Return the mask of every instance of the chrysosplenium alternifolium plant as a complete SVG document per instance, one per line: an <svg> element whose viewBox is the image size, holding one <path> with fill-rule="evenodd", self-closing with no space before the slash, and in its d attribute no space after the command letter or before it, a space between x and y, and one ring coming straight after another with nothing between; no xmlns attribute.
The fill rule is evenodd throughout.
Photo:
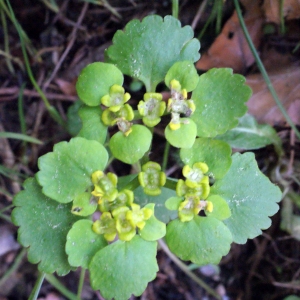
<svg viewBox="0 0 300 300"><path fill-rule="evenodd" d="M39 170L35 177L25 181L24 188L14 199L13 222L20 227L18 237L21 244L28 249L29 262L37 263L40 271L62 275L77 267L89 269L92 288L100 290L105 299L128 299L131 294L140 295L150 281L154 279L158 270L156 258L158 239L164 238L171 251L180 258L200 265L219 262L222 257L228 253L232 242L244 244L248 238L254 238L271 225L270 217L277 212L281 193L259 170L252 152L232 154L230 145L224 141L224 134L237 126L247 109L245 103L252 93L242 76L233 74L230 68L213 69L199 77L193 63L199 59L199 41L193 37L193 32L190 26L182 27L179 21L169 15L163 18L155 15L129 22L123 31L118 31L113 38L113 43L106 51L107 62L95 62L84 68L79 76L76 87L79 97L83 103L78 113L82 121L82 127L77 136L68 141L56 144L52 152L40 157L38 162ZM150 153L154 127L158 125L163 117L169 120L164 132L167 142L178 149L180 158L183 162L182 179L168 178L158 162L151 161ZM123 73L145 84L146 92L135 108L128 103L131 96L123 87ZM140 172L121 177L105 170L110 157L128 164L140 165ZM170 98L166 103L156 88L162 81L170 91ZM108 130L112 126L115 133L108 138Z"/></svg>

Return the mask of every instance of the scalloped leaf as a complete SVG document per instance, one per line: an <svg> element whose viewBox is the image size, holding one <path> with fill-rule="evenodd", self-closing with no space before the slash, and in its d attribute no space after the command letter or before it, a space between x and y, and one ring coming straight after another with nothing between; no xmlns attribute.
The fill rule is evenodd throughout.
<svg viewBox="0 0 300 300"><path fill-rule="evenodd" d="M80 220L74 223L67 235L67 240L65 248L68 256L68 260L71 266L78 267L80 266L87 269L91 260L96 253L101 249L107 246L107 242L102 235L96 234L92 229L93 222L90 220Z"/></svg>
<svg viewBox="0 0 300 300"><path fill-rule="evenodd" d="M127 242L119 240L98 251L91 261L89 269L90 273L91 285L95 290L100 290L105 299L126 300L130 298L131 294L138 296L142 294L148 283L156 277L156 273L158 269L156 258L157 248L157 242L149 242L136 235L131 241Z"/></svg>
<svg viewBox="0 0 300 300"><path fill-rule="evenodd" d="M94 213L96 210L98 206L97 200L92 196L90 192L87 192L83 193L76 195L72 204L72 210L71 208L72 213L77 215L84 216L88 216Z"/></svg>
<svg viewBox="0 0 300 300"><path fill-rule="evenodd" d="M247 239L254 238L262 233L261 229L267 229L271 224L270 216L274 215L278 211L279 207L277 203L281 200L282 193L278 187L271 183L269 179L259 170L253 153L249 153L241 154L237 153L232 156L233 159L231 167L223 178L215 182L210 191L210 195L218 195L225 199L229 205L231 212L231 217L223 221L232 233L234 242L241 244L246 243Z"/></svg>
<svg viewBox="0 0 300 300"><path fill-rule="evenodd" d="M171 221L167 226L166 241L171 251L183 260L189 260L198 265L213 264L218 264L223 256L229 252L232 240L232 236L228 228L224 224L224 223L212 217L205 217L195 216L194 219L188 222L182 222L178 219Z"/></svg>
<svg viewBox="0 0 300 300"><path fill-rule="evenodd" d="M165 223L167 223L172 219L178 217L178 212L176 211L172 211L168 210L165 206L165 201L169 198L175 196L176 196L176 192L173 190L163 187L161 188L162 192L159 196L154 196L146 195L144 192L142 187L141 186L134 190L134 202L140 205L143 207L149 203L155 203L155 215L157 219Z"/></svg>
<svg viewBox="0 0 300 300"><path fill-rule="evenodd" d="M139 234L144 240L149 241L155 241L159 239L164 237L166 233L166 224L160 221L156 218L154 214L146 221L145 227L144 225L143 229L139 230ZM149 208L153 210L154 210L155 205L154 203L150 203L145 206L145 207Z"/></svg>
<svg viewBox="0 0 300 300"><path fill-rule="evenodd" d="M127 137L120 131L114 134L110 140L109 145L111 151L114 157L120 160L125 163L129 164L133 164L143 157L145 153L149 150L151 143L152 139L152 135L149 129L145 126L136 124L132 126L132 131Z"/></svg>
<svg viewBox="0 0 300 300"><path fill-rule="evenodd" d="M105 126L101 120L102 110L100 106L95 107L91 107L84 105L79 109L78 114L80 118L82 121L82 127L77 136L85 138L89 140L93 140L97 141L102 144L105 142L107 134L107 126Z"/></svg>
<svg viewBox="0 0 300 300"><path fill-rule="evenodd" d="M165 83L167 87L170 87L170 81L174 79L176 79L181 84L181 88L186 89L188 93L189 92L195 89L198 83L199 79L199 77L196 69L192 61L179 61L174 64L168 71L165 78Z"/></svg>
<svg viewBox="0 0 300 300"><path fill-rule="evenodd" d="M231 215L230 209L228 203L222 198L218 195L211 195L205 200L212 202L213 206L213 211L211 212L205 211L205 214L210 217L213 217L221 221L226 219L230 217Z"/></svg>
<svg viewBox="0 0 300 300"><path fill-rule="evenodd" d="M170 144L175 147L180 148L191 148L193 145L195 141L197 133L197 127L194 121L188 118L181 118L182 123L179 129L175 130L170 129L169 125L166 126L165 131L165 137Z"/></svg>
<svg viewBox="0 0 300 300"><path fill-rule="evenodd" d="M219 134L222 134L236 126L237 126L239 117L243 116L247 110L245 103L250 97L252 93L250 87L244 84L245 80L243 76L237 74L233 74L232 69L226 68L213 68L206 73L200 76L198 84L191 97L193 99L196 106L196 110L191 117L197 125L198 132L198 136L203 137L214 137Z"/></svg>
<svg viewBox="0 0 300 300"><path fill-rule="evenodd" d="M122 73L115 65L107 63L99 62L95 62L88 65L81 71L76 84L76 89L79 97L83 102L89 106L97 106L101 104L101 99L104 95L109 94L109 89L112 85L116 84L122 86L124 78Z"/></svg>
<svg viewBox="0 0 300 300"><path fill-rule="evenodd" d="M57 272L58 275L62 276L66 274L71 270L65 250L66 236L73 223L81 219L71 213L71 204L62 204L50 199L43 194L41 188L38 184L35 178L29 178L24 183L25 190L18 193L12 202L16 206L12 213L12 220L15 225L20 227L18 230L18 240L21 245L28 248L28 260L34 264L38 264L38 268L41 272L50 273Z"/></svg>
<svg viewBox="0 0 300 300"><path fill-rule="evenodd" d="M216 137L217 139L222 140L230 144L231 147L245 150L258 149L266 146L273 143L275 147L280 156L283 153L281 140L278 136L276 130L271 126L267 124L263 124L261 125L257 123L254 117L246 113L244 116L240 118L237 127L233 128L222 135Z"/></svg>
<svg viewBox="0 0 300 300"><path fill-rule="evenodd" d="M208 174L213 177L217 179L223 177L229 169L232 161L231 156L231 149L229 145L225 142L212 139L208 138L197 138L193 146L189 149L180 149L180 157L183 162L191 166L195 163L199 162L203 162L207 164L209 168Z"/></svg>
<svg viewBox="0 0 300 300"><path fill-rule="evenodd" d="M147 92L155 92L157 84L163 81L167 72L176 61L181 61L188 60L193 62L197 61L200 57L199 51L200 47L199 41L193 37L194 33L190 26L181 27L181 23L175 18L167 15L164 19L156 15L152 15L144 18L141 23L139 20L133 20L128 23L123 31L117 31L113 38L113 45L108 48L106 53L110 62L114 63L123 73L132 77L140 80L145 84Z"/></svg>
<svg viewBox="0 0 300 300"><path fill-rule="evenodd" d="M108 160L108 154L105 148L98 142L79 137L75 137L70 140L70 142L61 142L55 145L53 151L39 158L38 163L40 170L36 175L38 181L42 188L43 193L49 197L61 203L67 203L73 201L76 195L83 193L86 189L92 185L91 178L91 174L95 171L104 169Z"/></svg>

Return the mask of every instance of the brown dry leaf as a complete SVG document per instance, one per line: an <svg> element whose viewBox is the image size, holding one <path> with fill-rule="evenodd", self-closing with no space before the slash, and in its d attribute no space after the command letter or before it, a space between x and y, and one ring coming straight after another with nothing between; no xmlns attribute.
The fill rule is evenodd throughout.
<svg viewBox="0 0 300 300"><path fill-rule="evenodd" d="M55 81L55 82L59 87L61 91L62 91L64 95L67 95L76 96L77 94L75 86L76 86L76 80L78 79L75 79L70 82L60 78L56 78Z"/></svg>
<svg viewBox="0 0 300 300"><path fill-rule="evenodd" d="M207 52L202 55L201 59L197 62L196 67L202 70L207 70L214 67L231 67L235 72L242 73L246 70L245 69L254 63L254 58L248 46L239 22L236 11L235 11L230 19L225 24L221 32ZM253 1L247 5L247 9L244 18L246 24L250 35L256 47L259 46L262 33L261 29L263 22L262 13L258 1Z"/></svg>
<svg viewBox="0 0 300 300"><path fill-rule="evenodd" d="M267 22L273 22L277 24L281 23L280 22L280 1L278 0L265 0L263 6L264 11L266 18ZM287 0L283 1L283 14L286 20L289 20L296 19L300 18L300 0Z"/></svg>
<svg viewBox="0 0 300 300"><path fill-rule="evenodd" d="M285 120L269 91L265 82L260 74L254 74L247 77L247 83L253 90L253 94L247 104L249 109L249 113L255 116L258 122L274 125L284 124ZM300 124L300 67L290 67L288 68L284 68L273 72L269 72L270 79L283 105L294 122L296 124Z"/></svg>

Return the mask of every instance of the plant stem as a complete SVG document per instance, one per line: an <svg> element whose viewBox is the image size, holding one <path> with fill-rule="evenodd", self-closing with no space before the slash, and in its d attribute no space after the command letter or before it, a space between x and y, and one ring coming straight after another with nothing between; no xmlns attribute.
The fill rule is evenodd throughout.
<svg viewBox="0 0 300 300"><path fill-rule="evenodd" d="M172 0L172 16L178 19L179 11L179 0Z"/></svg>
<svg viewBox="0 0 300 300"><path fill-rule="evenodd" d="M78 297L70 291L63 285L61 283L53 274L46 274L46 280L56 289L63 295L70 300L80 300L80 298Z"/></svg>
<svg viewBox="0 0 300 300"><path fill-rule="evenodd" d="M162 169L162 170L164 173L167 167L168 160L170 148L170 143L167 141L166 140L165 148L163 156Z"/></svg>
<svg viewBox="0 0 300 300"><path fill-rule="evenodd" d="M204 289L205 289L207 293L211 295L217 299L220 300L222 299L220 295L218 294L209 286L201 279L197 276L190 270L189 269L187 265L182 262L179 258L171 252L163 240L160 240L158 241L160 246L163 250L174 263L187 275L193 280L200 286Z"/></svg>
<svg viewBox="0 0 300 300"><path fill-rule="evenodd" d="M34 287L28 299L29 300L36 300L38 296L39 292L45 277L45 273L41 272L40 272Z"/></svg>
<svg viewBox="0 0 300 300"><path fill-rule="evenodd" d="M234 0L234 3L241 26L248 44L257 64L258 67L266 83L268 88L276 103L279 109L283 115L287 122L294 131L297 137L300 139L300 133L291 119L287 113L280 100L273 86L265 68L256 50L248 31L243 18L242 15L238 0Z"/></svg>
<svg viewBox="0 0 300 300"><path fill-rule="evenodd" d="M167 178L166 182L164 186L164 187L174 190L176 190L177 181L179 180L174 181L176 180L172 180L168 178Z"/></svg>
<svg viewBox="0 0 300 300"><path fill-rule="evenodd" d="M81 268L80 276L79 281L77 293L77 296L80 300L82 291L83 287L84 281L86 270L85 268Z"/></svg>
<svg viewBox="0 0 300 300"><path fill-rule="evenodd" d="M29 61L24 42L23 36L21 30L21 28L15 17L14 13L10 4L9 0L6 0L7 6L8 4L9 11L11 15L12 21L19 35L20 40L21 42L21 46L24 59L27 73L29 77L32 84L39 94L45 105L52 118L61 125L63 126L65 125L63 120L60 115L57 111L49 102L47 98L39 86L34 77L31 69Z"/></svg>
<svg viewBox="0 0 300 300"><path fill-rule="evenodd" d="M280 15L280 32L281 34L285 34L286 30L285 26L284 13L284 1L286 0L280 0L280 9L279 7Z"/></svg>
<svg viewBox="0 0 300 300"><path fill-rule="evenodd" d="M26 253L26 249L24 248L23 248L15 259L15 260L9 269L8 269L4 275L0 280L0 286L2 286L9 278L14 271L17 270L21 263L23 258Z"/></svg>
<svg viewBox="0 0 300 300"><path fill-rule="evenodd" d="M0 9L2 25L4 38L4 51L7 53L9 53L9 39L7 27L6 17L3 9ZM9 58L5 58L7 66L8 66L9 71L13 74L15 73L14 68L12 64L10 59Z"/></svg>

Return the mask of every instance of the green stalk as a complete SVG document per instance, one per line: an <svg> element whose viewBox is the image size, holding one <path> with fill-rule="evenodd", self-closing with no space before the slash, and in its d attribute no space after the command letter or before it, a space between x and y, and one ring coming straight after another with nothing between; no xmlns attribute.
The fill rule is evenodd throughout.
<svg viewBox="0 0 300 300"><path fill-rule="evenodd" d="M3 9L0 9L2 25L4 37L4 51L7 53L9 53L9 40L7 26L6 18ZM9 70L13 75L15 72L14 68L9 58L5 58L7 66Z"/></svg>
<svg viewBox="0 0 300 300"><path fill-rule="evenodd" d="M35 138L31 137L27 135L11 132L0 132L0 139L2 138L6 138L22 140L25 141L37 144L43 144L43 142Z"/></svg>
<svg viewBox="0 0 300 300"><path fill-rule="evenodd" d="M172 15L173 17L178 19L179 13L179 0L172 0Z"/></svg>
<svg viewBox="0 0 300 300"><path fill-rule="evenodd" d="M36 50L32 47L31 42L24 30L22 29L20 25L20 31L27 48L27 49L31 55L35 55ZM6 6L4 2L4 0L0 0L0 6L7 15L10 20L11 20L14 24L12 15L11 15L9 10Z"/></svg>
<svg viewBox="0 0 300 300"><path fill-rule="evenodd" d="M83 287L84 281L86 270L85 268L81 268L80 276L79 281L77 293L77 296L80 300L82 291Z"/></svg>
<svg viewBox="0 0 300 300"><path fill-rule="evenodd" d="M23 36L21 30L21 28L15 17L14 13L10 4L9 0L6 0L12 19L12 21L18 33L20 38L22 51L24 58L26 69L27 72L31 82L39 94L45 105L52 118L56 121L61 125L64 126L64 122L60 115L54 107L50 105L50 104L47 98L39 86L34 77L31 69L29 61L24 42Z"/></svg>
<svg viewBox="0 0 300 300"><path fill-rule="evenodd" d="M163 240L159 240L158 242L160 246L170 259L187 275L193 280L200 286L204 289L205 289L207 293L211 295L217 299L220 300L223 298L218 294L209 286L201 279L192 272L187 265L183 263L180 259L171 252Z"/></svg>
<svg viewBox="0 0 300 300"><path fill-rule="evenodd" d="M280 0L280 9L279 7L280 15L280 32L281 34L285 34L286 31L284 17L284 10L283 12L284 4L284 0Z"/></svg>
<svg viewBox="0 0 300 300"><path fill-rule="evenodd" d="M28 299L29 300L36 300L39 294L39 292L45 277L45 273L41 272L40 272L34 287Z"/></svg>
<svg viewBox="0 0 300 300"><path fill-rule="evenodd" d="M248 31L243 18L242 15L238 0L234 0L234 3L241 26L248 44L257 64L258 67L266 83L268 88L278 107L287 122L294 131L297 137L300 139L300 133L291 119L287 113L278 96L273 86L265 68L256 50Z"/></svg>
<svg viewBox="0 0 300 300"><path fill-rule="evenodd" d="M176 180L172 180L167 178L166 182L164 186L165 187L169 189L175 190L176 192L176 187L178 180L174 181Z"/></svg>
<svg viewBox="0 0 300 300"><path fill-rule="evenodd" d="M166 140L165 148L163 156L162 169L162 170L164 173L167 167L168 160L170 148L170 143L167 141Z"/></svg>
<svg viewBox="0 0 300 300"><path fill-rule="evenodd" d="M70 291L63 285L61 283L53 274L46 274L46 280L56 289L63 295L68 299L71 300L80 300L80 298L78 297Z"/></svg>
<svg viewBox="0 0 300 300"><path fill-rule="evenodd" d="M22 260L26 253L26 249L24 247L17 256L14 261L10 268L8 269L4 275L0 280L0 287L7 281L12 274L14 272L18 269L22 261Z"/></svg>

